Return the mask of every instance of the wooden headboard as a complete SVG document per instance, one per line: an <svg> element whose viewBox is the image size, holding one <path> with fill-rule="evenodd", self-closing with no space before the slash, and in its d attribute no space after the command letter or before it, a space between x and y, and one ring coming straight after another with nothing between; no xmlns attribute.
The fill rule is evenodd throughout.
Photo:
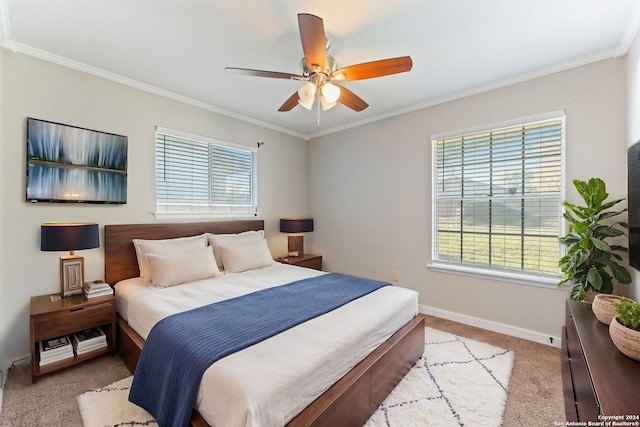
<svg viewBox="0 0 640 427"><path fill-rule="evenodd" d="M234 221L183 223L126 224L106 225L104 232L105 258L105 281L113 287L119 280L140 276L135 250L132 242L133 238L144 239L165 239L198 235L206 232L217 234L230 234L253 230L264 230L264 220L242 220Z"/></svg>

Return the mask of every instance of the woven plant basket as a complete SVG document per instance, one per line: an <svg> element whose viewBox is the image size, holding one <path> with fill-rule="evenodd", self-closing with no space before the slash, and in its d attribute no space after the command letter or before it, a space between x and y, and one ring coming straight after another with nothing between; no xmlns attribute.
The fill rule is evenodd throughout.
<svg viewBox="0 0 640 427"><path fill-rule="evenodd" d="M613 342L620 352L629 357L640 362L640 331L634 330L621 325L614 316L610 324L609 329L610 336Z"/></svg>
<svg viewBox="0 0 640 427"><path fill-rule="evenodd" d="M611 324L611 321L616 314L615 308L613 307L613 303L618 301L624 298L624 297L616 295L602 294L597 294L594 299L592 305L592 310L595 315L599 321L607 325Z"/></svg>

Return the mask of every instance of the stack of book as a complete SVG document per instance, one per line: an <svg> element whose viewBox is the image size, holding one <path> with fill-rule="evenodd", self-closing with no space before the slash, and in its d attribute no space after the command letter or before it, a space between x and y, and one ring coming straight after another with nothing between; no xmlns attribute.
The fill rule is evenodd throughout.
<svg viewBox="0 0 640 427"><path fill-rule="evenodd" d="M45 340L39 342L39 349L40 359L39 366L43 366L70 358L74 357L74 353L71 342L67 336L63 336Z"/></svg>
<svg viewBox="0 0 640 427"><path fill-rule="evenodd" d="M107 346L106 336L102 330L98 327L95 327L84 331L73 333L73 344L76 354L79 355Z"/></svg>
<svg viewBox="0 0 640 427"><path fill-rule="evenodd" d="M109 284L99 281L94 282L85 282L84 289L84 293L87 298L90 298L107 295L113 295L113 290Z"/></svg>

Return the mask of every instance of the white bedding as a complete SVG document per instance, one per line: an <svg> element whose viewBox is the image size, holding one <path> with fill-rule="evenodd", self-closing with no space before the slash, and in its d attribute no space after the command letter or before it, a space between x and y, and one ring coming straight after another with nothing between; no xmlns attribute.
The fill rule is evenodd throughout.
<svg viewBox="0 0 640 427"><path fill-rule="evenodd" d="M418 297L416 292L395 286L387 286L324 315L299 325L276 336L219 360L206 370L199 389L196 406L205 420L214 427L283 426L379 345L418 313ZM188 309L324 273L311 269L281 264L276 265L235 274L226 274L213 278L167 288L159 288L137 278L124 280L116 285L117 311L140 336L146 338L153 325L165 316Z"/></svg>

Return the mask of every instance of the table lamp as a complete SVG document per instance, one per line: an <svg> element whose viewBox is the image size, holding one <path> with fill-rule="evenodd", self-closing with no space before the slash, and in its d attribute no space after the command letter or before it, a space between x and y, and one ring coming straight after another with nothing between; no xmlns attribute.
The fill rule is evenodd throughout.
<svg viewBox="0 0 640 427"><path fill-rule="evenodd" d="M300 256L304 254L304 245L302 233L314 231L314 224L312 218L287 218L285 219L280 219L280 231L282 232L289 233L288 238L288 256Z"/></svg>
<svg viewBox="0 0 640 427"><path fill-rule="evenodd" d="M60 277L61 295L65 297L82 293L84 280L84 258L73 254L75 250L98 248L100 246L98 224L94 223L46 223L41 225L41 251L71 251L68 256L60 257Z"/></svg>

